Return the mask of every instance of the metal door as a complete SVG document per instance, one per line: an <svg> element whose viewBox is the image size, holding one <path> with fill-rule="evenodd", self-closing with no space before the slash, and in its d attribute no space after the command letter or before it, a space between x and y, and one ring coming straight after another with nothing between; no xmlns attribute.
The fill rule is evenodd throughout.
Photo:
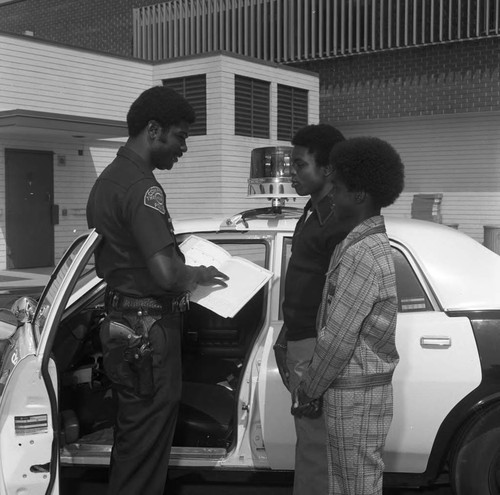
<svg viewBox="0 0 500 495"><path fill-rule="evenodd" d="M7 255L7 268L27 268L52 266L54 262L54 225L57 221L55 207L53 203L53 152L7 149L6 154L6 233Z"/></svg>

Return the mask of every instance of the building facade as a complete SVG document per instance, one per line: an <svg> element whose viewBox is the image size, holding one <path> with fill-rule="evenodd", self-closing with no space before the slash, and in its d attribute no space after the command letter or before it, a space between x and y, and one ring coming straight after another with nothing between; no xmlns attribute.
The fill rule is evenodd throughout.
<svg viewBox="0 0 500 495"><path fill-rule="evenodd" d="M174 219L180 217L231 216L241 210L270 206L266 199L247 197L252 152L254 148L289 145L289 140L278 140L280 113L278 91L284 88L293 88L307 94L307 120L313 122L319 120L319 81L317 75L303 70L228 54L208 54L159 63L152 63L75 48L22 36L0 34L0 175L6 178L0 182L0 268L25 268L37 266L49 266L59 259L72 240L87 229L85 211L88 195L96 178L112 159L128 135L125 120L129 106L141 92L151 86L202 77L204 81L202 96L205 102L205 129L201 132L192 132L188 140L189 151L171 172L156 173L167 194L169 210ZM236 94L240 82L249 83L258 82L267 102L264 110L267 125L258 127L255 119L250 122L259 133L247 132L245 125L252 112L241 112L237 105L246 104Z"/></svg>
<svg viewBox="0 0 500 495"><path fill-rule="evenodd" d="M443 223L459 224L459 228L483 242L484 227L500 225L500 39L494 38L384 52L336 59L293 64L318 73L320 80L320 119L338 125L348 136L373 135L386 139L393 144L403 157L406 167L405 199L408 203L407 211L411 214L411 202L415 194L430 193L442 194L441 210Z"/></svg>
<svg viewBox="0 0 500 495"><path fill-rule="evenodd" d="M220 49L239 49L247 59L273 58L273 63L316 73L319 77L319 106L317 121L333 123L348 136L374 135L390 141L401 154L406 166L406 186L403 195L387 213L411 217L416 215L415 200L422 196L435 198L436 218L465 232L481 242L485 241L485 232L500 225L500 69L499 6L494 2L471 0L460 12L445 6L460 6L464 2L409 2L394 0L390 4L401 12L396 17L390 13L384 0L341 0L334 2L322 0L233 0L227 4L234 8L231 15L225 13L217 0L173 1L146 7L149 1L113 0L108 2L61 0L20 0L0 4L0 28L34 40L45 39L161 64L171 51L170 60L189 61L188 50L202 53ZM465 16L463 21L457 21L459 15Z"/></svg>
<svg viewBox="0 0 500 495"><path fill-rule="evenodd" d="M0 31L8 33L31 36L37 39L56 42L76 47L117 55L128 57L132 55L133 40L132 31L133 9L155 3L148 0L29 0L18 0L10 1L0 0Z"/></svg>

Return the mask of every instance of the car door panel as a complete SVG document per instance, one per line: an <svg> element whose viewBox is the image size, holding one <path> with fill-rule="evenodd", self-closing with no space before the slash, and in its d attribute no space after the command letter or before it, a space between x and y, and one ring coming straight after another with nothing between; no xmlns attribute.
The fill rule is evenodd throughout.
<svg viewBox="0 0 500 495"><path fill-rule="evenodd" d="M68 249L53 275L37 306L33 326L28 322L18 330L14 350L19 349L16 354L6 354L14 364L0 399L0 455L1 477L0 481L1 493L7 495L25 493L33 494L58 495L59 458L53 444L54 440L53 424L60 421L52 415L57 414L56 405L58 388L56 366L51 356L51 346L58 328L59 322L68 302L72 303L71 295L74 288L73 300L78 299L78 291L86 283L86 278L78 282L78 275L84 268L99 240L98 234L81 237ZM26 348L30 348L30 354L25 353Z"/></svg>
<svg viewBox="0 0 500 495"><path fill-rule="evenodd" d="M396 341L400 359L393 378L394 394L394 416L386 443L384 457L387 472L396 472L421 473L425 471L431 450L439 427L456 404L479 385L481 380L481 368L475 340L469 319L464 317L448 317L443 311L398 313Z"/></svg>
<svg viewBox="0 0 500 495"><path fill-rule="evenodd" d="M481 378L480 364L469 320L465 318L450 318L443 312L421 312L415 313L399 314L396 340L400 359L393 379L394 391L394 417L387 440L384 457L387 472L421 473L425 471L429 457L438 429L448 414L458 402L479 385ZM270 352L262 369L266 381L262 413L264 442L271 469L293 469L296 437L293 419L289 412L290 395L282 383L274 357L274 352ZM275 322L271 328L274 343L281 328L281 322ZM437 345L425 345L429 341ZM438 345L444 341L446 345Z"/></svg>
<svg viewBox="0 0 500 495"><path fill-rule="evenodd" d="M264 366L261 367L261 376L259 380L259 387L263 396L260 402L262 409L261 414L264 443L270 468L280 470L294 470L296 436L293 418L290 412L291 402L290 392L285 387L280 376L272 347L282 327L282 322L273 322L270 327L268 336L269 346L269 352L263 356ZM262 392L264 382L266 387Z"/></svg>
<svg viewBox="0 0 500 495"><path fill-rule="evenodd" d="M0 492L6 495L25 493L32 495L45 495L50 482L50 463L58 460L51 458L54 435L51 407L48 393L43 378L40 373L40 362L34 354L30 354L18 362L13 369L3 392L0 408ZM55 365L52 360L49 365L49 371L52 381L56 383ZM55 495L59 494L57 479L50 494Z"/></svg>

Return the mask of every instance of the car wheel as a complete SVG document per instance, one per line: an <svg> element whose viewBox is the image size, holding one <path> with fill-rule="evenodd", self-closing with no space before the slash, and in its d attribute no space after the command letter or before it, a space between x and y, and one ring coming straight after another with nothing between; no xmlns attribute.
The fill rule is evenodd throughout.
<svg viewBox="0 0 500 495"><path fill-rule="evenodd" d="M455 449L451 464L451 484L456 495L500 495L500 406L496 406L476 415L476 419L464 431Z"/></svg>

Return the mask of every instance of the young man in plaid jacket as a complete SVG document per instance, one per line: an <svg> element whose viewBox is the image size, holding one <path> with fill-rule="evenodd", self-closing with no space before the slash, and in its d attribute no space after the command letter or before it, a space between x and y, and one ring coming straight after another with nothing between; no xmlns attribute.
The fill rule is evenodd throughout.
<svg viewBox="0 0 500 495"><path fill-rule="evenodd" d="M336 247L328 270L317 321L318 335L313 357L294 395L293 413L298 416L314 415L318 408L318 399L322 397L327 431L328 471L328 494L333 495L382 495L382 479L384 464L381 455L392 419L393 406L392 376L399 359L395 344L397 305L395 269L381 209L393 203L402 191L404 183L404 167L397 152L386 142L376 138L354 138L339 144L331 151L330 162L334 164L333 181L334 212L339 221L348 223L351 229L346 238Z"/></svg>

